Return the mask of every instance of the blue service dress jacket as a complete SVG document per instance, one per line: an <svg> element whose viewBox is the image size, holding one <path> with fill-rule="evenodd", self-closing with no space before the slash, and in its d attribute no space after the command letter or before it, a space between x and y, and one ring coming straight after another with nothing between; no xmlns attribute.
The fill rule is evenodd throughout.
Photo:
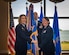
<svg viewBox="0 0 69 55"><path fill-rule="evenodd" d="M29 37L32 32L30 31L29 33L28 31L24 25L20 24L17 25L15 31L16 29L16 38L15 47L16 55L26 55L27 53L27 42L31 43L31 41L32 41Z"/></svg>
<svg viewBox="0 0 69 55"><path fill-rule="evenodd" d="M41 42L39 46L43 52L47 54L48 53L54 53L55 51L55 47L53 41L53 32L52 28L48 25L47 27L43 28L40 36L41 36Z"/></svg>

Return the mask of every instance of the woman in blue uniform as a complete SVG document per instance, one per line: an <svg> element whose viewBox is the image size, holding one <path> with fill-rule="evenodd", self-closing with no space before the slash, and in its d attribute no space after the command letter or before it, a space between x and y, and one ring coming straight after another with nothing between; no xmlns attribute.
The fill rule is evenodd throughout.
<svg viewBox="0 0 69 55"><path fill-rule="evenodd" d="M20 14L19 20L19 24L17 25L15 31L16 29L16 38L15 47L16 55L27 55L27 42L31 43L31 40L33 43L32 39L29 38L31 37L29 37L31 33L31 30L29 33L26 27L27 19L25 15L23 13L21 16Z"/></svg>
<svg viewBox="0 0 69 55"><path fill-rule="evenodd" d="M41 42L39 46L42 51L43 51L43 55L55 55L55 47L53 41L53 30L50 26L49 23L50 25L49 19L46 17L45 16L42 20L42 24L43 26L42 31L40 37L41 35Z"/></svg>

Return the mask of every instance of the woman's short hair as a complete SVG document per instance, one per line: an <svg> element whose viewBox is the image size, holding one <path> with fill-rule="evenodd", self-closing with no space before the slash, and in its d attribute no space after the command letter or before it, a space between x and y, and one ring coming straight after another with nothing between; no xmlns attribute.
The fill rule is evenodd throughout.
<svg viewBox="0 0 69 55"><path fill-rule="evenodd" d="M21 23L21 17L23 16L27 17L26 16L25 14L21 14L18 19L18 22ZM27 19L27 18L26 17L26 19Z"/></svg>
<svg viewBox="0 0 69 55"><path fill-rule="evenodd" d="M42 17L49 22L50 25L50 23L49 18L47 17Z"/></svg>

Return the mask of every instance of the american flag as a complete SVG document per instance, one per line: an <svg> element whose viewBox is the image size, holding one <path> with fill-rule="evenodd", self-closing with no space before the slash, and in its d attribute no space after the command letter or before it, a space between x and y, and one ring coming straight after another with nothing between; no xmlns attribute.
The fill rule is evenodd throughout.
<svg viewBox="0 0 69 55"><path fill-rule="evenodd" d="M9 33L8 38L8 47L11 54L15 53L15 50L14 49L16 37L14 36L16 36L15 31L14 25L13 16L12 9L10 7L10 23L8 33L9 31L8 35Z"/></svg>

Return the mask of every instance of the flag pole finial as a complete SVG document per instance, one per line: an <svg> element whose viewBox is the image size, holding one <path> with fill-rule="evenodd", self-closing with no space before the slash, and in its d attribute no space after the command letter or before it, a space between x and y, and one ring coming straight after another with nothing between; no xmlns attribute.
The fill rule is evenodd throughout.
<svg viewBox="0 0 69 55"><path fill-rule="evenodd" d="M26 2L26 5L28 5L28 2Z"/></svg>
<svg viewBox="0 0 69 55"><path fill-rule="evenodd" d="M40 6L42 6L42 0L40 3Z"/></svg>
<svg viewBox="0 0 69 55"><path fill-rule="evenodd" d="M28 2L26 2L26 8L28 6Z"/></svg>
<svg viewBox="0 0 69 55"><path fill-rule="evenodd" d="M11 2L9 2L9 6L11 10Z"/></svg>

